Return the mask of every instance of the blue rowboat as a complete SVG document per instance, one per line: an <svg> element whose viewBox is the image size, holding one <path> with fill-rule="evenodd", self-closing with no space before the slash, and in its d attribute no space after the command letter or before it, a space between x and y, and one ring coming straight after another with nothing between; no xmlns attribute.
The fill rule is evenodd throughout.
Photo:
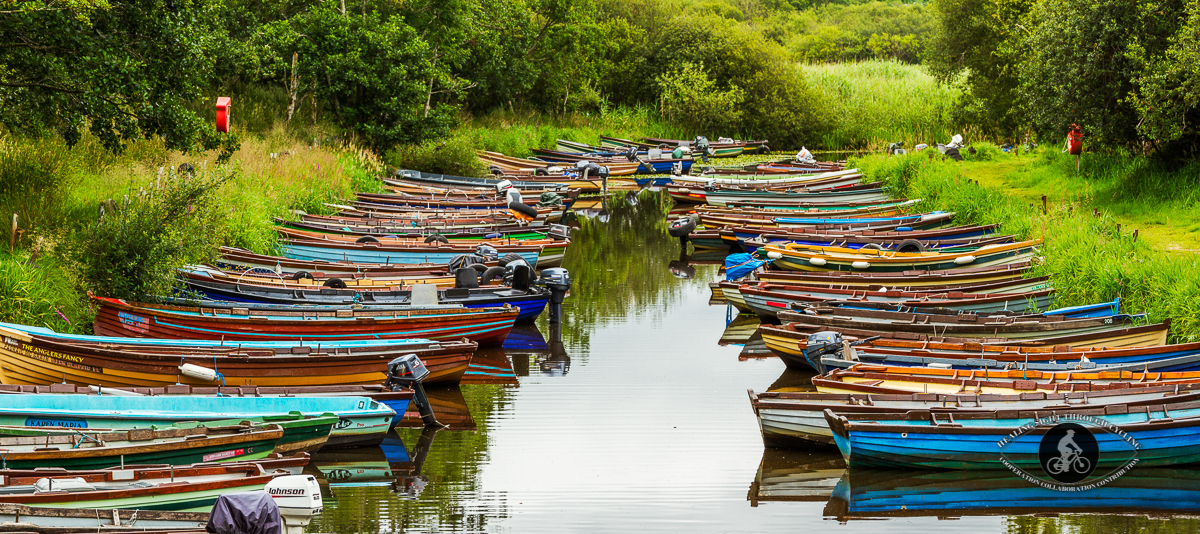
<svg viewBox="0 0 1200 534"><path fill-rule="evenodd" d="M338 415L338 422L334 425L326 446L353 446L378 444L390 428L397 411L384 404L363 396L270 396L252 397L205 395L131 395L121 390L107 390L118 394L104 394L105 389L98 387L99 394L33 394L19 393L0 396L0 426L18 426L44 428L97 429L121 430L165 426L188 421L214 421L235 419L260 419L299 413L307 416ZM405 400L400 411L401 416L409 403Z"/></svg>
<svg viewBox="0 0 1200 534"><path fill-rule="evenodd" d="M993 345L980 346L975 343L953 343L919 342L882 339L854 347L855 357L864 357L876 355L889 356L907 356L925 358L938 358L948 361L960 361L965 363L975 360L987 359L1009 363L1013 366L1020 364L1032 364L1088 362L1098 365L1123 364L1147 365L1177 358L1185 358L1200 355L1200 343L1193 343L1143 347L1106 348L1036 347ZM1189 363L1180 368L1158 368L1163 371L1196 370L1195 363Z"/></svg>
<svg viewBox="0 0 1200 534"><path fill-rule="evenodd" d="M410 308L412 291L408 290L360 291L353 289L333 289L325 287L314 287L310 289L297 289L255 285L243 283L233 284L191 277L183 279L188 288L199 293L208 301L310 306L310 309L326 308L330 310L358 304L367 309L378 311L403 311ZM520 308L516 322L533 322L543 311L550 297L549 291L532 285L529 290L518 290L507 287L489 287L469 289L442 289L437 292L439 304L460 305L469 309L501 307L506 304Z"/></svg>
<svg viewBox="0 0 1200 534"><path fill-rule="evenodd" d="M793 217L775 217L773 221L782 226L807 226L849 224L902 224L915 223L921 220L924 215L913 215L909 216L887 217L869 217L823 218ZM930 214L939 214L945 212L935 211Z"/></svg>
<svg viewBox="0 0 1200 534"><path fill-rule="evenodd" d="M1061 308L1043 313L1043 315L1050 316L1062 316L1066 318L1084 318L1107 317L1119 315L1120 303L1119 297L1110 302L1092 304Z"/></svg>
<svg viewBox="0 0 1200 534"><path fill-rule="evenodd" d="M1087 462L1099 476L1118 470L1134 461L1139 468L1184 465L1200 463L1200 402L1134 407L1119 405L1048 410L940 411L918 410L885 414L859 414L825 411L825 417L838 447L850 467L879 467L883 468L978 470L1016 468L1036 476L1044 472L1038 449L1043 439L1054 440L1048 433L1067 422L1086 427L1099 453Z"/></svg>
<svg viewBox="0 0 1200 534"><path fill-rule="evenodd" d="M1131 514L1194 513L1200 510L1200 471L1164 468L1137 468L1105 485L1081 491L1060 491L1035 485L1009 471L929 471L907 472L891 470L849 469L836 484L825 508L825 515L845 519L908 516L932 516L943 517L986 515L1016 515L1077 512L1082 513L1114 513Z"/></svg>

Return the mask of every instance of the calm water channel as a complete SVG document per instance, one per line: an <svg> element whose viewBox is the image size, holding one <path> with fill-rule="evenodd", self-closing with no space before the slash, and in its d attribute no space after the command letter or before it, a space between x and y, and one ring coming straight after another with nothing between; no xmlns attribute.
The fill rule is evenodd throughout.
<svg viewBox="0 0 1200 534"><path fill-rule="evenodd" d="M772 532L776 531L869 532L1174 532L1198 530L1200 522L1187 518L1067 514L1057 517L981 515L960 511L912 512L916 516L845 520L845 501L830 497L876 489L886 507L920 501L919 494L895 492L895 481L908 482L904 473L865 473L843 478L844 467L837 452L765 451L745 391L803 386L804 376L787 373L778 358L744 357L742 345L728 343L754 324L742 318L729 327L726 306L709 304L708 282L717 276L715 263L680 265L679 244L666 234L663 211L644 195L638 206L613 205L606 216L584 221L564 262L575 280L560 333L545 323L515 331L506 348L479 354L463 386L430 392L440 419L451 427L437 432L401 427L382 447L315 455L312 471L322 479L327 507L308 532ZM1012 487L1012 480L963 477L912 481L933 486L952 509L979 504ZM1183 477L1182 487L1164 481L1150 484L1150 491L1200 490L1200 477ZM695 269L692 280L675 276Z"/></svg>

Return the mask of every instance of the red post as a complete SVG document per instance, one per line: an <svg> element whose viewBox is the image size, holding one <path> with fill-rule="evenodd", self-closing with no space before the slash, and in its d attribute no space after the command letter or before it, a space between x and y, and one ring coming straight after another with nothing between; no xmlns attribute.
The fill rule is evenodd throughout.
<svg viewBox="0 0 1200 534"><path fill-rule="evenodd" d="M217 131L227 133L229 130L229 117L231 102L230 97L218 97L216 101L216 127Z"/></svg>

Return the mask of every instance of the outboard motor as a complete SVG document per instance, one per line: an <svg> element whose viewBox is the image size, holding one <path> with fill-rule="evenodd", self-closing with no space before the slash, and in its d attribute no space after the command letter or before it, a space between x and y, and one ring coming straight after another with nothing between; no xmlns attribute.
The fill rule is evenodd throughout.
<svg viewBox="0 0 1200 534"><path fill-rule="evenodd" d="M827 371L821 359L823 356L840 353L845 345L842 333L831 331L822 331L809 336L804 351L805 359L819 372L823 374ZM851 347L879 339L880 336L874 336L849 343Z"/></svg>
<svg viewBox="0 0 1200 534"><path fill-rule="evenodd" d="M560 323L562 311L561 306L567 293L570 289L571 283L569 272L563 268L548 268L542 270L540 275L539 284L548 288L551 293L549 301L550 310L549 317L550 324Z"/></svg>
<svg viewBox="0 0 1200 534"><path fill-rule="evenodd" d="M631 146L626 150L625 155L626 159L631 162L637 162L639 153L639 147L635 146Z"/></svg>
<svg viewBox="0 0 1200 534"><path fill-rule="evenodd" d="M423 388L422 382L429 374L428 370L416 354L408 354L396 358L387 364L387 378L382 386L389 391L397 391L401 388L406 387L414 390L414 398L423 421L426 426L443 426L437 420Z"/></svg>
<svg viewBox="0 0 1200 534"><path fill-rule="evenodd" d="M469 289L478 288L478 277L479 273L476 269L468 267L465 267L455 270L455 288L462 289Z"/></svg>
<svg viewBox="0 0 1200 534"><path fill-rule="evenodd" d="M533 271L530 267L524 260L512 262L505 267L511 271L510 287L514 290L521 291L528 291L533 280Z"/></svg>
<svg viewBox="0 0 1200 534"><path fill-rule="evenodd" d="M567 239L570 237L571 231L570 227L562 224L550 224L548 235L553 238L558 239Z"/></svg>
<svg viewBox="0 0 1200 534"><path fill-rule="evenodd" d="M488 259L496 259L499 255L498 251L493 247L489 245L485 244L481 244L477 246L475 253L478 255Z"/></svg>
<svg viewBox="0 0 1200 534"><path fill-rule="evenodd" d="M323 510L323 501L317 480L311 475L292 475L278 477L267 483L264 489L273 499L278 508L283 524L282 534L303 534L314 516L321 514Z"/></svg>
<svg viewBox="0 0 1200 534"><path fill-rule="evenodd" d="M704 136L697 136L693 141L693 146L695 147L695 151L699 151L703 162L708 163L708 158L713 152L710 146L709 140Z"/></svg>

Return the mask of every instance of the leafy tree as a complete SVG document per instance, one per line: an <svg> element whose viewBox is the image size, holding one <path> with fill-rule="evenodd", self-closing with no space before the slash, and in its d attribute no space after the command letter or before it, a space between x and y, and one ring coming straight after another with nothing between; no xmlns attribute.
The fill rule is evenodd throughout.
<svg viewBox="0 0 1200 534"><path fill-rule="evenodd" d="M1080 2L1041 2L1025 17L1030 30L1020 43L1029 59L1020 65L1022 110L1039 130L1058 136L1066 132L1072 122L1079 124L1093 144L1139 148L1144 140L1137 128L1141 119L1132 96L1136 88L1136 80L1147 58L1161 57L1180 30L1184 11L1183 0L1150 1L1146 0L1087 0Z"/></svg>
<svg viewBox="0 0 1200 534"><path fill-rule="evenodd" d="M447 63L435 63L429 45L399 17L388 17L376 12L357 14L342 11L343 4L336 0L323 0L303 13L265 25L257 37L266 43L270 55L267 62L278 77L293 74L323 103L342 126L359 135L367 145L381 152L398 143L416 143L445 134L455 119L456 106L445 102L430 103L429 80L449 79Z"/></svg>
<svg viewBox="0 0 1200 534"><path fill-rule="evenodd" d="M16 7L0 14L0 122L11 131L34 135L54 130L73 146L87 129L112 151L122 151L126 142L140 138L161 137L171 150L223 149L222 158L238 147L236 136L215 132L215 127L201 118L190 106L210 80L212 65L209 59L213 42L210 6L194 0L77 0L62 2L44 0L5 3Z"/></svg>
<svg viewBox="0 0 1200 534"><path fill-rule="evenodd" d="M1200 36L1200 1L1192 0L1187 4L1186 19L1176 34L1170 38L1168 47L1159 54L1140 46L1131 47L1130 53L1144 66L1142 72L1134 80L1134 89L1129 102L1137 111L1140 118L1138 132L1153 144L1179 150L1178 156L1195 156L1200 143Z"/></svg>
<svg viewBox="0 0 1200 534"><path fill-rule="evenodd" d="M725 90L719 90L714 81L710 80L702 64L684 63L679 70L660 75L658 81L661 91L659 106L660 113L669 121L683 127L693 134L704 134L714 132L730 132L738 128L742 114L741 109L744 102L744 92L734 84Z"/></svg>
<svg viewBox="0 0 1200 534"><path fill-rule="evenodd" d="M1027 124L1017 112L1019 78L1016 67L1021 61L1014 43L1020 31L1020 19L1035 3L1031 0L934 0L933 4L938 22L925 56L926 65L944 83L961 83L964 88L960 122L977 124L1002 135L1014 135Z"/></svg>

